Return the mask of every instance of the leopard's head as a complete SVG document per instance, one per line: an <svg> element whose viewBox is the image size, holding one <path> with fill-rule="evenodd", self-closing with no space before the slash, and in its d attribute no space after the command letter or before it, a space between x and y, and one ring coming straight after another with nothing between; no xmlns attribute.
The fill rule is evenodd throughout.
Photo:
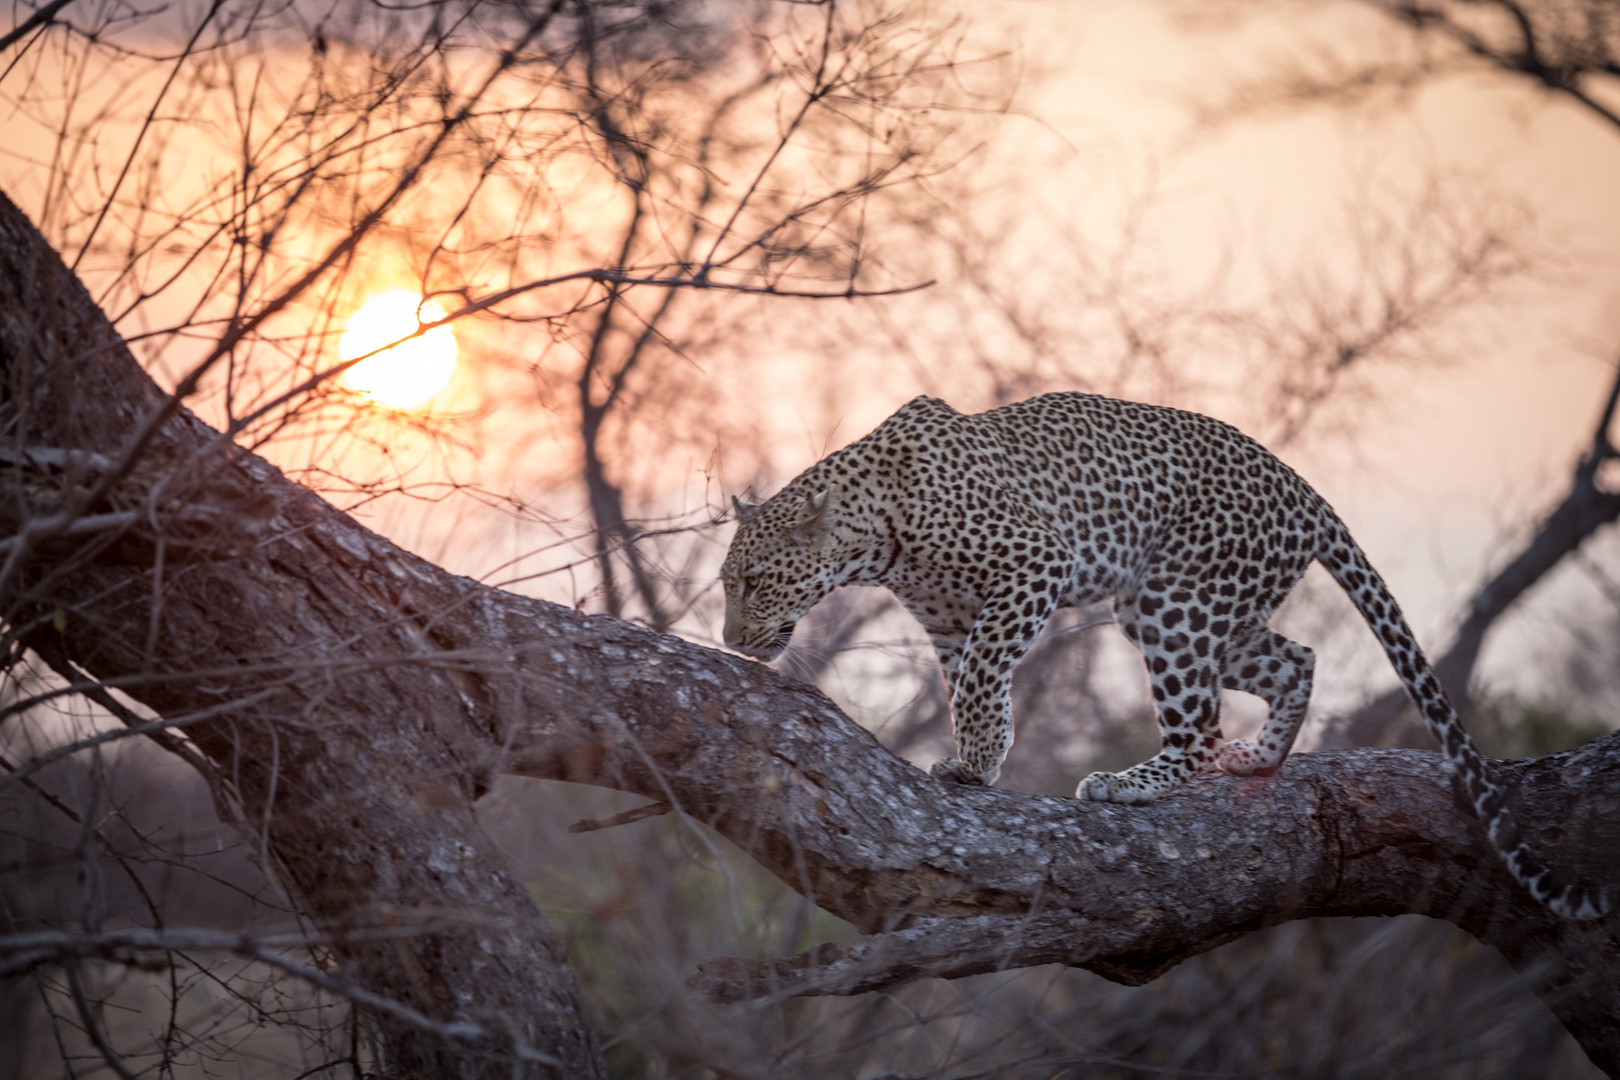
<svg viewBox="0 0 1620 1080"><path fill-rule="evenodd" d="M864 562L864 531L851 523L840 504L838 487L829 480L810 473L797 479L763 504L751 505L732 498L739 524L720 572L727 602L723 636L726 646L751 657L768 661L783 652L798 620L835 587L847 583Z"/></svg>

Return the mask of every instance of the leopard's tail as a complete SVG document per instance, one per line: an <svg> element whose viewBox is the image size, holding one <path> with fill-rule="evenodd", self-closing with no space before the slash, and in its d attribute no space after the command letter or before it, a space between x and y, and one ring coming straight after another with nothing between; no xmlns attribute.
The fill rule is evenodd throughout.
<svg viewBox="0 0 1620 1080"><path fill-rule="evenodd" d="M1316 558L1346 592L1379 640L1406 689L1459 774L1473 810L1512 876L1540 903L1559 917L1580 920L1596 918L1613 912L1616 898L1613 889L1558 880L1522 840L1502 791L1418 645L1395 599L1340 520L1330 514L1331 527L1326 530Z"/></svg>

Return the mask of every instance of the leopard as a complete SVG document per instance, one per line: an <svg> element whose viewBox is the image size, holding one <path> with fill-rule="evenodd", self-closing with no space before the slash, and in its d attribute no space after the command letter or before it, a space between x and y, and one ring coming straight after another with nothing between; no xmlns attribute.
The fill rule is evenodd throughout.
<svg viewBox="0 0 1620 1080"><path fill-rule="evenodd" d="M1501 784L1461 721L1387 585L1328 502L1288 465L1234 426L1200 413L1079 392L1055 392L969 415L930 395L911 400L864 437L820 459L759 505L732 498L737 527L719 573L726 601L722 641L745 656L768 662L783 653L799 620L834 589L852 584L886 587L926 632L938 660L950 704L957 756L933 764L932 777L957 785L993 785L1014 739L1010 683L1014 667L1059 608L1111 603L1115 621L1144 658L1162 746L1150 759L1118 772L1094 771L1075 788L1076 799L1113 804L1148 804L1206 772L1248 777L1276 774L1302 730L1312 687L1314 652L1267 625L1314 560L1343 589L1372 631L1451 764L1454 789L1479 820L1510 873L1537 901L1562 918L1593 919L1613 911L1615 890L1556 879L1521 838ZM1219 699L1223 688L1255 694L1268 709L1256 736L1223 741Z"/></svg>

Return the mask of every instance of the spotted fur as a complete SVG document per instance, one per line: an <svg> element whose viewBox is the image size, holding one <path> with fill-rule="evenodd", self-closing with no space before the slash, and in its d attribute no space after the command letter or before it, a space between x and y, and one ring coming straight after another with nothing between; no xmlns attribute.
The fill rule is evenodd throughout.
<svg viewBox="0 0 1620 1080"><path fill-rule="evenodd" d="M1589 918L1609 912L1613 899L1602 889L1556 883L1519 839L1501 790L1448 700L1388 589L1330 506L1285 464L1233 427L1200 414L1076 393L1059 393L968 416L928 396L912 400L866 437L811 467L760 507L736 503L740 524L721 572L726 594L725 642L744 654L768 660L785 648L797 620L834 587L849 584L886 585L927 631L939 658L951 700L959 757L934 764L933 776L969 785L993 783L1013 739L1009 690L1013 667L1058 607L1112 599L1117 621L1145 658L1163 740L1158 755L1121 773L1095 772L1080 782L1078 799L1145 804L1211 767L1239 775L1268 774L1283 764L1304 719L1312 683L1313 653L1265 625L1313 559L1321 562L1360 610L1457 771L1472 806L1513 875L1543 904L1565 917ZM1222 686L1256 694L1270 707L1258 738L1221 743L1218 697Z"/></svg>

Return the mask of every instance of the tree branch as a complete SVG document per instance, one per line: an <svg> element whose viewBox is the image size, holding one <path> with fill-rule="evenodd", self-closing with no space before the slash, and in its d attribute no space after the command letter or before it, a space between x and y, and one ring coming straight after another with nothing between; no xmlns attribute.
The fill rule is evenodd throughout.
<svg viewBox="0 0 1620 1080"><path fill-rule="evenodd" d="M24 20L0 38L0 50L6 49L36 28L54 22L57 14L73 0L51 0L49 2L36 9Z"/></svg>
<svg viewBox="0 0 1620 1080"><path fill-rule="evenodd" d="M1503 11L1514 25L1518 38L1517 42L1495 43L1440 6L1408 0L1372 0L1372 5L1420 32L1433 32L1444 36L1486 67L1527 78L1552 93L1564 95L1578 103L1601 120L1620 131L1620 114L1581 85L1589 74L1612 74L1613 60L1603 54L1601 35L1593 34L1584 42L1586 49L1551 59L1540 44L1531 14L1524 5L1508 0L1495 0L1493 5Z"/></svg>
<svg viewBox="0 0 1620 1080"><path fill-rule="evenodd" d="M132 928L92 933L45 931L0 936L0 976L20 974L50 962L93 957L134 965L148 962L148 954L169 954L185 952L223 952L262 963L326 991L348 999L450 1043L511 1043L510 1052L520 1060L554 1067L563 1064L550 1055L512 1040L512 1032L471 1021L438 1022L409 1006L387 999L285 954L288 947L307 947L321 942L306 938L262 938L213 930ZM422 933L423 925L397 926L388 934L362 936L400 939Z"/></svg>
<svg viewBox="0 0 1620 1080"><path fill-rule="evenodd" d="M1609 437L1620 398L1620 367L1619 363L1587 450L1575 467L1569 490L1517 555L1480 586L1471 599L1452 644L1433 667L1458 711L1466 713L1470 700L1469 681L1489 628L1524 594L1565 558L1578 550L1598 530L1620 519L1620 493L1605 491L1597 484L1601 466L1620 457ZM1410 706L1405 690L1398 686L1361 708L1330 735L1330 746L1364 746L1382 743Z"/></svg>

